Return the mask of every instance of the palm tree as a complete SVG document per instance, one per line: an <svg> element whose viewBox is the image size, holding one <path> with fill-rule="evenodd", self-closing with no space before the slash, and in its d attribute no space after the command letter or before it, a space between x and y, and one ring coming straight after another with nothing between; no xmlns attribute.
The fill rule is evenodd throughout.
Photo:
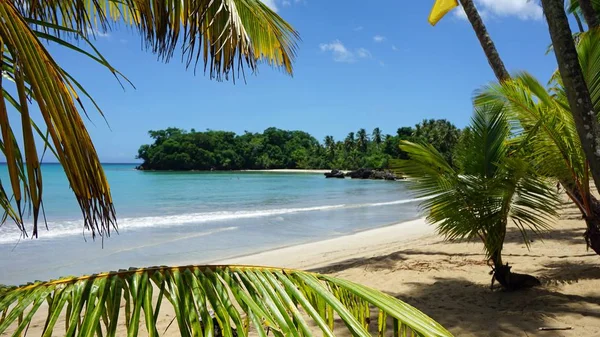
<svg viewBox="0 0 600 337"><path fill-rule="evenodd" d="M472 0L459 0L464 10L469 21L470 22L491 67L497 79L502 82L510 78L510 76L504 65L494 44L488 33L486 28Z"/></svg>
<svg viewBox="0 0 600 337"><path fill-rule="evenodd" d="M553 84L549 92L531 75L524 73L516 76L510 81L502 85L494 84L484 89L476 98L476 104L505 104L512 117L525 132L529 134L529 143L533 150L531 154L541 174L558 179L570 198L577 206L585 219L587 228L584 236L589 247L600 255L600 203L591 192L589 169L589 164L582 147L566 95L558 74L555 74ZM600 84L597 80L600 75L598 64L600 60L600 32L592 31L583 35L578 46L579 61L585 70L583 74L592 93L594 110L600 109Z"/></svg>
<svg viewBox="0 0 600 337"><path fill-rule="evenodd" d="M521 155L520 144L510 141L510 126L504 115L503 107L496 105L487 105L476 108L468 136L462 137L464 144L462 153L457 153L454 167L431 145L402 141L401 149L409 154L410 159L401 161L397 168L407 176L414 178L412 186L420 197L430 197L420 205L426 210L427 220L436 225L439 233L450 239L480 239L484 245L487 256L494 272L494 279L507 289L536 285L540 282L531 276L512 273L508 264L504 264L502 257L502 250L509 218L517 226L526 240L527 229L537 232L548 227L548 223L556 213L557 199L555 193L545 180L534 172L531 166Z"/></svg>
<svg viewBox="0 0 600 337"><path fill-rule="evenodd" d="M590 191L589 163L586 158L580 143L571 113L568 108L568 103L560 97L553 96L534 78L528 74L524 73L513 76L513 81L506 82L502 85L495 84L488 87L480 93L476 99L476 104L482 105L494 103L505 105L515 123L515 127L521 129L528 141L529 156L536 165L536 170L542 175L555 178L560 182L569 197L576 205L581 212L586 222L587 228L585 235L586 242L596 253L600 255L600 219L596 216L600 214L600 203Z"/></svg>
<svg viewBox="0 0 600 337"><path fill-rule="evenodd" d="M372 307L376 310L380 336L385 332L387 319L393 322L394 335L451 336L449 332L413 307L381 292L347 281L328 276L295 270L244 266L186 266L182 267L157 267L122 271L37 283L13 289L0 289L0 332L18 336L27 329L33 316L37 313L45 318L43 325L44 336L57 335L76 336L136 336L140 334L151 336L162 334L175 322L180 336L248 336L250 328L259 336L266 336L270 331L275 336L312 336L317 331L331 337L335 320L339 318L344 322L349 334L356 336L370 337L368 330ZM170 324L161 325L166 311L175 312Z"/></svg>
<svg viewBox="0 0 600 337"><path fill-rule="evenodd" d="M10 217L27 236L23 218L24 210L31 208L34 222L32 233L36 237L42 198L42 173L35 138L39 138L61 163L83 213L84 225L95 236L107 237L116 225L115 214L107 181L88 133L79 112L84 111L78 92L94 101L79 83L53 60L43 42L54 43L81 53L93 59L117 76L123 76L107 62L88 39L97 31L104 32L116 27L129 26L139 32L145 45L166 62L180 46L187 66L194 67L201 59L210 78L235 79L246 66L253 72L260 61L282 68L291 75L298 35L294 29L259 0L191 0L169 1L134 0L66 0L58 1L24 0L0 1L0 32L3 76L0 83L4 97L0 106L1 150L6 157L11 191L0 185L0 203L6 212L3 221ZM336 315L345 323L352 335L370 336L367 330L370 305L379 309L380 333L384 331L387 316L394 322L394 333L440 336L450 336L449 332L409 305L377 291L346 281L307 272L260 267L218 266L188 266L184 267L154 267L68 278L16 287L0 287L0 334L20 335L27 330L34 317L44 316L43 335L48 336L62 329L67 336L120 335L137 336L141 325L151 337L159 334L157 323L161 308L167 307L175 312L174 320L181 335L247 336L250 323L262 337L270 330L274 335L311 336L307 319L330 337ZM17 141L8 117L8 103L20 113L23 139ZM35 123L31 113L39 111L46 127L46 131ZM92 53L70 43L74 38L90 46ZM30 110L30 104L38 106Z"/></svg>
<svg viewBox="0 0 600 337"><path fill-rule="evenodd" d="M349 133L345 139L344 142L344 147L345 151L349 153L350 152L354 149L355 145L355 133L353 132L349 132Z"/></svg>
<svg viewBox="0 0 600 337"><path fill-rule="evenodd" d="M600 125L597 119L597 112L595 108L579 62L576 47L572 35L567 16L563 7L564 3L562 0L542 0L543 10L547 21L554 51L557 61L561 79L574 121L577 132L586 157L589 163L591 173L596 187L600 187Z"/></svg>
<svg viewBox="0 0 600 337"><path fill-rule="evenodd" d="M383 141L381 131L379 127L375 127L372 134L372 136L373 141L376 145L378 149L379 147Z"/></svg>
<svg viewBox="0 0 600 337"><path fill-rule="evenodd" d="M335 155L335 148L336 144L334 139L333 136L332 136L329 135L324 138L324 144L327 155L327 158L328 156L329 160L333 160L333 159Z"/></svg>
<svg viewBox="0 0 600 337"><path fill-rule="evenodd" d="M365 129L363 128L362 128L358 130L357 135L357 146L359 151L363 153L366 153L369 140L369 139Z"/></svg>

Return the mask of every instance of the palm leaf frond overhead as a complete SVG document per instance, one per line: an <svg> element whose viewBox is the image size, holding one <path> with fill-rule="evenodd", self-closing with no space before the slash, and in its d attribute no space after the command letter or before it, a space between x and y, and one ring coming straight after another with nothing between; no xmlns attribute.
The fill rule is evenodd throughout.
<svg viewBox="0 0 600 337"><path fill-rule="evenodd" d="M159 267L122 271L32 284L16 288L0 290L0 333L18 335L27 329L33 317L42 317L45 337L55 334L71 336L136 336L140 334L154 336L164 334L166 328L177 330L181 336L214 336L218 330L225 337L254 335L263 336L310 336L315 335L334 336L334 329L345 327L352 336L371 336L369 328L383 337L387 329L392 336L452 336L449 332L427 316L411 306L388 295L358 284L328 276L295 270L244 266L187 266L183 267ZM158 324L164 313L171 313L172 321L169 327Z"/></svg>
<svg viewBox="0 0 600 337"><path fill-rule="evenodd" d="M117 77L123 77L99 52L88 38L96 32L131 26L139 32L147 48L167 62L179 47L186 65L195 67L201 59L211 78L224 79L243 73L244 66L256 71L259 62L263 61L291 74L298 38L297 32L279 16L258 0L179 0L175 1L129 0L20 0L0 2L0 51L3 75L0 84L4 99L0 105L0 149L6 158L10 182L0 182L0 205L6 212L1 222L11 218L22 231L23 236L38 236L38 223L43 217L43 193L41 159L37 142L41 143L55 155L64 168L68 180L83 213L84 227L90 230L93 237L107 237L116 226L116 218L109 187L95 149L81 117L80 111L87 115L79 93L86 97L99 109L92 97L77 80L56 63L42 42L50 42L85 55L105 67ZM33 226L30 232L23 219L27 213L32 213ZM12 108L20 114L20 124L10 118ZM47 128L35 123L38 112ZM83 48L70 40L84 41L88 48ZM21 129L22 139L15 138L16 128Z"/></svg>
<svg viewBox="0 0 600 337"><path fill-rule="evenodd" d="M297 32L285 21L259 0L171 0L163 1L141 0L25 0L21 2L20 10L26 18L69 28L85 34L108 31L119 25L131 26L138 30L146 46L166 62L172 57L175 50L180 47L187 64L195 66L201 59L211 77L218 78L246 65L254 71L258 62L263 60L274 66L279 66L291 74L296 51L296 44L299 37ZM51 28L44 28L55 33L63 33Z"/></svg>

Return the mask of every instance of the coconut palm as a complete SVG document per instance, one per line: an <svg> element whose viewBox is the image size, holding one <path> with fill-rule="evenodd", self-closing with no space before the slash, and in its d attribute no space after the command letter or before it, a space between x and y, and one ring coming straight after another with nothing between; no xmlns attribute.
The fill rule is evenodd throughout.
<svg viewBox="0 0 600 337"><path fill-rule="evenodd" d="M511 118L518 122L515 126L527 133L532 151L530 155L537 164L537 168L541 174L556 178L562 185L572 201L576 204L586 222L587 228L584 236L589 247L600 255L600 203L591 192L589 164L578 136L574 121L559 74L555 74L553 84L548 91L531 75L525 73L514 76L513 80L502 85L493 84L484 89L476 98L476 104L505 104ZM600 59L600 32L593 31L583 35L577 47L579 58L585 79L589 86L595 111L600 111L600 69L597 64Z"/></svg>
<svg viewBox="0 0 600 337"><path fill-rule="evenodd" d="M578 57L577 51L564 7L564 0L542 0L543 11L548 25L553 47L566 97L568 101L578 135L586 157L589 163L591 173L596 187L600 187L600 156L596 155L600 152L600 124L597 118L597 111L594 106ZM594 33L594 29L589 33Z"/></svg>
<svg viewBox="0 0 600 337"><path fill-rule="evenodd" d="M334 337L334 321L339 318L352 336L371 336L368 330L373 308L378 318L371 319L382 337L390 320L394 335L451 336L449 332L413 307L378 291L347 281L328 276L294 270L243 266L186 266L182 267L157 267L122 271L37 283L13 289L0 289L0 332L18 336L27 329L34 317L41 317L44 336L58 335L75 336L135 336L139 334L155 336L165 333L167 329L177 329L180 336L248 336L250 332L263 337L270 333L274 336L311 336L316 333ZM162 323L171 311L172 320Z"/></svg>
<svg viewBox="0 0 600 337"><path fill-rule="evenodd" d="M376 145L378 149L379 147L383 141L381 131L379 127L375 127L372 134L372 136L373 141Z"/></svg>
<svg viewBox="0 0 600 337"><path fill-rule="evenodd" d="M365 129L361 127L356 134L357 135L357 139L356 143L359 151L363 153L367 152L368 141L369 143L369 138Z"/></svg>
<svg viewBox="0 0 600 337"><path fill-rule="evenodd" d="M521 145L518 139L511 139L510 128L502 107L498 105L484 105L476 108L469 131L462 138L464 151L455 156L454 166L449 163L439 151L429 144L419 144L403 141L401 149L409 154L410 159L400 161L397 168L407 176L414 179L412 186L420 197L430 197L420 205L425 209L428 222L437 225L438 232L449 239L480 239L484 245L485 251L494 272L494 279L507 289L536 285L539 281L531 276L512 273L509 266L502 260L502 251L509 218L522 233L527 245L527 229L537 232L548 227L550 221L554 217L557 204L556 194L546 181L534 172L531 165L522 156Z"/></svg>
<svg viewBox="0 0 600 337"><path fill-rule="evenodd" d="M552 95L534 78L528 74L524 73L513 76L513 80L506 82L502 85L496 84L490 85L481 92L476 99L476 104L505 103L510 116L513 120L515 129L523 132L528 140L529 156L536 165L536 169L540 174L557 179L564 188L568 196L577 206L586 221L587 227L585 234L586 243L600 255L600 219L596 216L600 214L600 203L592 194L590 190L589 161L587 161L579 140L573 119L567 103Z"/></svg>
<svg viewBox="0 0 600 337"><path fill-rule="evenodd" d="M351 152L355 147L355 133L353 132L349 132L344 141L344 148L346 152Z"/></svg>
<svg viewBox="0 0 600 337"><path fill-rule="evenodd" d="M335 150L336 145L335 141L333 137L329 135L324 138L324 144L326 153L329 160L333 160L334 156L335 158L336 148Z"/></svg>

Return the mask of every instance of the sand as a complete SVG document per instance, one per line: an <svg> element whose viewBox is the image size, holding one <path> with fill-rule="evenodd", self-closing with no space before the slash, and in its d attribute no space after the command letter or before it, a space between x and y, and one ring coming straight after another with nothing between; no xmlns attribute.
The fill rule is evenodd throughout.
<svg viewBox="0 0 600 337"><path fill-rule="evenodd" d="M583 239L584 221L570 219L577 215L571 212L556 223L553 229L540 238L532 236L530 251L522 242L522 238L516 228L510 228L504 250L504 260L513 266L513 271L534 274L542 280L543 286L535 289L512 292L490 289L491 277L480 242L448 242L433 234L433 228L425 224L423 220L363 232L340 238L267 252L221 262L268 265L309 269L358 282L386 292L418 308L442 324L456 336L600 336L600 257L587 250ZM538 331L539 327L572 327L566 331Z"/></svg>
<svg viewBox="0 0 600 337"><path fill-rule="evenodd" d="M570 209L542 239L534 237L529 251L516 228L510 228L504 251L504 260L512 265L514 271L534 274L542 280L543 286L535 289L513 292L490 290L490 278L480 242L448 242L435 235L434 229L421 219L329 240L275 250L218 262L277 266L308 269L331 274L377 288L413 305L441 323L456 336L600 336L600 257L586 249L582 236L585 225L578 217L576 210ZM30 326L29 336L39 336L45 317L36 317ZM538 331L538 327L572 327L567 331ZM163 331L172 319L172 315L159 321L159 331ZM166 335L177 336L176 328L171 326ZM125 333L122 328L118 334Z"/></svg>

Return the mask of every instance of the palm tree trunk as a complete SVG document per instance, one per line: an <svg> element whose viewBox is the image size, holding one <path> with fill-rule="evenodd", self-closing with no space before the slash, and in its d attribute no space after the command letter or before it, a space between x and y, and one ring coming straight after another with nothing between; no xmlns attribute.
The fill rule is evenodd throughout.
<svg viewBox="0 0 600 337"><path fill-rule="evenodd" d="M494 44L490 37L484 24L472 0L460 0L461 5L465 11L466 15L474 30L487 58L490 65L495 75L500 82L503 82L511 78L504 65Z"/></svg>
<svg viewBox="0 0 600 337"><path fill-rule="evenodd" d="M585 201L582 193L575 184L561 182L561 184L565 189L566 193L579 208L586 223L586 230L584 234L584 238L588 247L592 249L598 255L600 255L600 201L596 199L593 195L588 195Z"/></svg>
<svg viewBox="0 0 600 337"><path fill-rule="evenodd" d="M590 0L579 0L579 2L580 8L586 21L590 30L591 29L598 27L600 25L600 21L597 14L596 10L594 9L592 4Z"/></svg>
<svg viewBox="0 0 600 337"><path fill-rule="evenodd" d="M563 5L563 0L542 0L544 14L548 23L551 38L556 58L578 134L591 170L595 186L600 188L600 127L592 104L591 97L580 66L577 52L567 17Z"/></svg>

